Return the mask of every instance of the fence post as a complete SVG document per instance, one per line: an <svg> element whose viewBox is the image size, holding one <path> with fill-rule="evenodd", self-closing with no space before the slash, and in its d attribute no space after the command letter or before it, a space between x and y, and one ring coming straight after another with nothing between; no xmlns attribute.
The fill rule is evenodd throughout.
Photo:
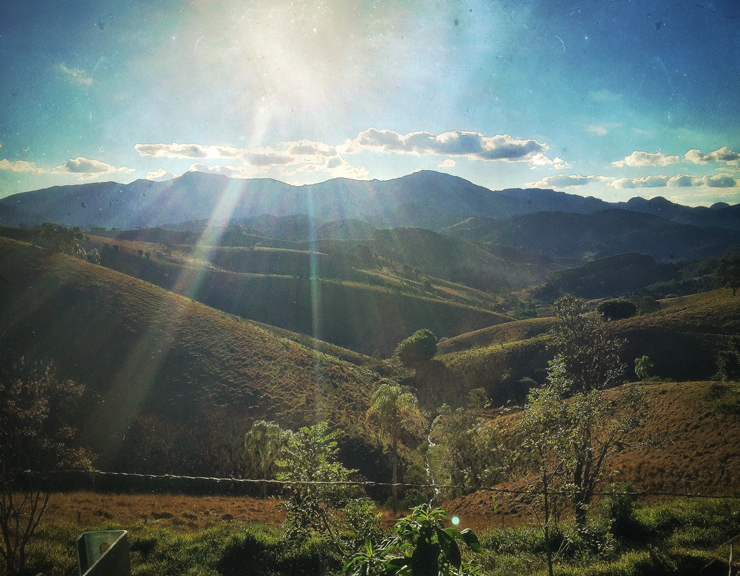
<svg viewBox="0 0 740 576"><path fill-rule="evenodd" d="M127 538L127 530L112 530L110 531L86 532L79 536L76 542L79 576L131 576L129 548Z"/></svg>

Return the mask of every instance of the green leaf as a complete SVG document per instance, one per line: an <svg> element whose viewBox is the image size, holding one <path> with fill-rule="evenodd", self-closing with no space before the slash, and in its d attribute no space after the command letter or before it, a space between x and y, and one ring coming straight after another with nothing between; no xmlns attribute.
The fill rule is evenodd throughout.
<svg viewBox="0 0 740 576"><path fill-rule="evenodd" d="M444 530L450 537L456 540L461 540L463 539L461 533L456 529L452 528L448 528Z"/></svg>
<svg viewBox="0 0 740 576"><path fill-rule="evenodd" d="M462 539L474 552L478 553L482 553L483 551L477 536L473 531L466 527L461 533Z"/></svg>

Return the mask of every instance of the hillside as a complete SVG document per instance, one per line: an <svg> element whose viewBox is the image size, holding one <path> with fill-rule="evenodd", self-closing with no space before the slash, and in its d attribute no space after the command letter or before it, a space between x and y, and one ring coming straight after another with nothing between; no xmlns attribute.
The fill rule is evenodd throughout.
<svg viewBox="0 0 740 576"><path fill-rule="evenodd" d="M740 332L740 298L732 296L731 290L724 289L661 301L662 309L650 314L606 323L606 329L614 335L627 341L621 359L627 366L629 378L634 378L634 359L647 355L654 364L654 374L659 377L681 381L710 379L716 371L716 361L718 352L727 348L730 338ZM462 395L468 390L483 387L497 404L509 401L523 401L527 388L518 381L526 376L541 384L545 380L548 360L552 358L554 352L547 350L547 331L554 319L540 318L513 322L462 335L440 343L437 361L446 368L445 376ZM434 374L429 374L430 385L441 385L434 381Z"/></svg>
<svg viewBox="0 0 740 576"><path fill-rule="evenodd" d="M635 445L624 449L611 460L604 482L629 482L639 491L664 492L715 495L736 495L740 490L740 457L736 448L740 439L740 430L737 425L737 412L716 401L715 382L690 382L648 384L639 386L646 394L651 409L646 425L635 433L632 439ZM501 523L500 516L505 515L510 522L512 518L532 516L531 508L518 497L496 496L498 506L495 510L490 492L482 491L450 502L447 509L451 514L485 518L481 525ZM725 392L726 400L737 402L739 391L734 387ZM503 416L500 423L514 421L517 415ZM654 441L650 444L644 444L649 437ZM616 388L611 394L618 394L622 391ZM660 497L652 497L647 501L654 501Z"/></svg>
<svg viewBox="0 0 740 576"><path fill-rule="evenodd" d="M389 357L399 342L421 328L431 329L439 337L452 336L491 325L509 321L508 317L490 311L454 302L456 295L440 291L439 297L434 297L434 292L426 294L419 287L378 279L374 285L341 279L321 265L329 259L322 255L287 251L220 249L214 252L217 258L238 254L242 263L259 263L266 254L266 274L229 272L201 263L194 265L163 258L144 257L137 255L137 245L92 238L93 245L101 245L101 263L116 270L191 298L222 311L288 330L310 335L318 339L369 355L377 350Z"/></svg>
<svg viewBox="0 0 740 576"><path fill-rule="evenodd" d="M397 228L375 231L372 241L372 247L380 255L404 265L415 267L425 273L487 291L499 291L510 286L519 287L542 281L547 274L562 267L552 259L511 249L507 251L493 248L490 251L481 246L462 239L417 228Z"/></svg>
<svg viewBox="0 0 740 576"><path fill-rule="evenodd" d="M553 257L570 258L589 260L630 252L649 254L658 260L684 258L694 259L720 254L740 244L740 236L731 231L711 231L686 224L675 223L657 216L624 210L611 209L587 214L556 212L542 212L499 220L477 219L464 225L445 229L446 233L473 241L508 245L521 250L536 252Z"/></svg>
<svg viewBox="0 0 740 576"><path fill-rule="evenodd" d="M129 471L239 474L243 432L254 419L269 418L293 428L325 418L345 431L344 445L353 447L346 458L366 460L374 451L374 433L366 427L364 415L377 375L310 349L246 322L241 322L194 301L108 269L0 237L0 326L0 348L9 363L23 357L26 362L36 359L55 362L61 373L84 384L89 391L79 420L80 440L100 455L96 465L102 469L124 468ZM370 468L357 461L357 466L370 475L379 473L375 464Z"/></svg>

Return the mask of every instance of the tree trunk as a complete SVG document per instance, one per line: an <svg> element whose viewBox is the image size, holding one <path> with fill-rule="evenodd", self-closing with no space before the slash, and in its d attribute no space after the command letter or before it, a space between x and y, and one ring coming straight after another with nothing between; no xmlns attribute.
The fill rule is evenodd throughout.
<svg viewBox="0 0 740 576"><path fill-rule="evenodd" d="M392 445L392 496L395 501L398 497L398 463L397 444L397 440L394 438Z"/></svg>

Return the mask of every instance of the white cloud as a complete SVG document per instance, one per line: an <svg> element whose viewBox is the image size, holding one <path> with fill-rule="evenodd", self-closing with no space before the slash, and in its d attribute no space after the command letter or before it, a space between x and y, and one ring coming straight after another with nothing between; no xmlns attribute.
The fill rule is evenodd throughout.
<svg viewBox="0 0 740 576"><path fill-rule="evenodd" d="M704 155L699 149L691 149L684 155L685 159L690 162L696 164L706 164L716 162L721 162L730 163L734 165L737 164L740 159L740 154L734 152L725 146L706 155Z"/></svg>
<svg viewBox="0 0 740 576"><path fill-rule="evenodd" d="M592 132L600 136L604 136L608 134L612 130L621 126L622 126L622 123L604 123L606 124L601 124L587 125L586 128L589 132Z"/></svg>
<svg viewBox="0 0 740 576"><path fill-rule="evenodd" d="M450 158L447 158L437 166L440 168L450 168L456 166L456 161Z"/></svg>
<svg viewBox="0 0 740 576"><path fill-rule="evenodd" d="M6 170L18 173L31 173L36 175L46 173L43 169L38 167L32 162L20 160L16 161L10 161L6 159L2 159L0 162L0 170Z"/></svg>
<svg viewBox="0 0 740 576"><path fill-rule="evenodd" d="M170 180L176 176L172 173L161 168L156 171L147 173L146 179L153 181L161 182L163 181Z"/></svg>
<svg viewBox="0 0 740 576"><path fill-rule="evenodd" d="M85 72L79 69L75 68L71 68L67 67L64 63L60 63L57 68L61 72L71 81L77 84L88 86L92 85L92 78L88 76Z"/></svg>
<svg viewBox="0 0 740 576"><path fill-rule="evenodd" d="M738 183L735 179L728 175L718 174L720 175L706 175L701 179L701 183L707 187L716 188L724 188L735 187Z"/></svg>
<svg viewBox="0 0 740 576"><path fill-rule="evenodd" d="M640 151L635 151L621 160L610 163L614 167L621 167L628 166L632 167L653 166L666 166L680 162L680 157L676 155L674 156L667 156L662 153L651 153Z"/></svg>
<svg viewBox="0 0 740 576"><path fill-rule="evenodd" d="M666 187L675 188L694 187L703 186L711 188L727 188L737 186L737 180L730 176L725 174L717 175L706 175L700 178L687 175L663 176L650 176L638 178L623 178L615 180L609 183L609 186L622 189L647 188Z"/></svg>
<svg viewBox="0 0 740 576"><path fill-rule="evenodd" d="M93 179L103 174L118 173L130 173L135 170L125 167L116 167L101 161L89 159L82 157L68 160L66 163L55 167L52 171L53 174L72 174L77 175L79 180Z"/></svg>
<svg viewBox="0 0 740 576"><path fill-rule="evenodd" d="M190 166L189 171L194 172L196 171L205 173L222 175L231 178L235 178L250 179L267 171L268 167L257 168L251 167L224 165L220 165L212 166L200 163L195 163Z"/></svg>
<svg viewBox="0 0 740 576"><path fill-rule="evenodd" d="M393 131L370 128L360 133L354 140L349 140L337 148L341 154L354 154L364 151L393 154L461 156L471 159L488 161L501 160L509 162L531 161L549 148L533 139L517 140L507 134L488 137L478 133L457 130L436 135L428 132L413 132L403 135Z"/></svg>
<svg viewBox="0 0 740 576"><path fill-rule="evenodd" d="M581 186L596 182L608 182L613 179L604 176L588 175L577 175L559 174L546 177L538 181L527 183L527 186L543 188L564 188Z"/></svg>
<svg viewBox="0 0 740 576"><path fill-rule="evenodd" d="M137 144L134 148L141 156L187 159L201 158L206 159L238 158L245 150L226 146L213 146L194 144Z"/></svg>

